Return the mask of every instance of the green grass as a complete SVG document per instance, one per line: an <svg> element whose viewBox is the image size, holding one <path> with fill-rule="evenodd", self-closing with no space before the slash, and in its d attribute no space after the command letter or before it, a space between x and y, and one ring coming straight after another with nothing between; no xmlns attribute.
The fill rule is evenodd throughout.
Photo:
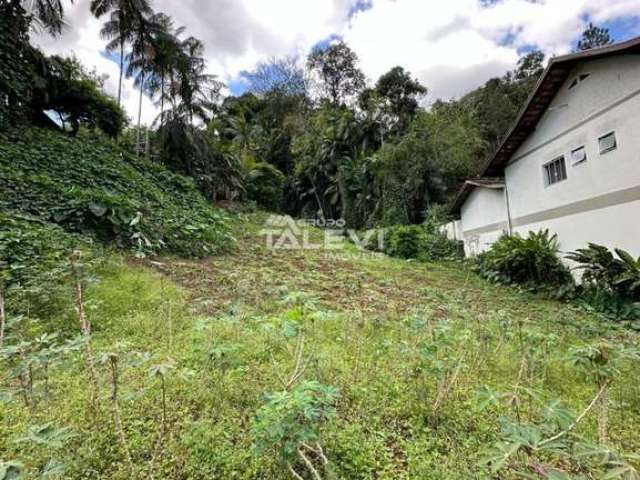
<svg viewBox="0 0 640 480"><path fill-rule="evenodd" d="M109 369L100 363L100 411L92 412L88 407L89 381L82 357L74 352L51 369L50 400L44 401L42 371L35 366L34 395L40 399L34 407L25 407L20 396L6 398L0 409L0 460L22 460L31 479L53 457L68 466L62 478L273 479L292 478L273 450L258 454L253 449L252 422L267 393L283 390L282 381L294 368L294 353L300 332L304 332L306 367L300 381L312 379L340 390L335 416L319 428L319 438L336 479L451 479L492 478L479 463L499 437L499 417L513 417L513 408L502 404L480 411L475 392L486 386L501 391L513 391L518 382L547 399L559 398L575 416L593 399L594 387L565 362L569 347L601 339L636 344L639 336L570 306L486 283L461 264L429 264L361 254L350 245L344 257L328 256L322 251L269 251L259 233L264 215L252 215L236 223L237 252L202 260L110 258L86 291L86 305L93 328L92 344L97 358L104 352L117 352L121 369L119 405L135 471L130 472L122 446L115 432L109 402ZM628 452L639 451L640 399L636 369L625 363L611 390L610 439L614 448ZM458 378L439 410L433 412L439 370L425 360L425 348L446 322L450 344L439 359L444 370L465 357ZM57 427L70 427L75 435L60 448L15 442L32 425L50 423ZM533 375L523 378L520 372L522 355L520 332L549 340L548 350L531 355ZM166 376L168 425L163 435L160 380L149 375L150 366L161 363L172 365ZM56 319L41 319L39 331L45 330L48 320L67 336L78 329L69 291L68 308ZM577 466L566 459L542 452L535 457L538 463L569 471ZM577 433L592 440L596 435L596 415L590 414L577 426ZM524 400L519 408L523 422L537 422L537 407ZM516 478L519 459L495 478ZM3 393L16 392L17 385L3 373ZM13 337L31 334L27 327L10 331ZM583 474L595 467L585 461Z"/></svg>

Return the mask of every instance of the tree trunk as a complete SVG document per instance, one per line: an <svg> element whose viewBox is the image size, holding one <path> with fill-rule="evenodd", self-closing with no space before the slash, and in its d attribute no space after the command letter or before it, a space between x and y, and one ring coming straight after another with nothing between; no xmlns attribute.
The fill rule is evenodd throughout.
<svg viewBox="0 0 640 480"><path fill-rule="evenodd" d="M143 91L145 78L144 69L141 74L142 76L139 88L140 88L139 101L138 111L137 134L136 156L139 157L140 153L141 131L141 121L142 105Z"/></svg>
<svg viewBox="0 0 640 480"><path fill-rule="evenodd" d="M0 289L0 348L2 348L4 340L6 318L4 300L4 293L2 289Z"/></svg>
<svg viewBox="0 0 640 480"><path fill-rule="evenodd" d="M122 83L123 78L124 64L124 40L121 40L120 45L120 70L119 74L118 97L118 106L121 106Z"/></svg>
<svg viewBox="0 0 640 480"><path fill-rule="evenodd" d="M165 79L164 68L161 75L161 120L160 125L161 129L164 123L164 95Z"/></svg>
<svg viewBox="0 0 640 480"><path fill-rule="evenodd" d="M339 166L337 177L337 184L339 192L341 205L341 216L343 220L347 221L348 211L348 194L343 169Z"/></svg>

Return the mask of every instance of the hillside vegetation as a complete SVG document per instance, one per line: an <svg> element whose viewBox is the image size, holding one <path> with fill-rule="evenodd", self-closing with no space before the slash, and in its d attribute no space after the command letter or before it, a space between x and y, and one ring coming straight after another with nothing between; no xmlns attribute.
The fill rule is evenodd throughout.
<svg viewBox="0 0 640 480"><path fill-rule="evenodd" d="M82 134L75 138L53 131L32 127L21 127L0 135L0 212L9 215L26 215L60 226L66 231L82 234L104 242L140 253L170 253L185 256L202 256L215 254L227 249L233 244L226 216L207 202L195 187L191 179L172 173L163 166L132 155L105 138L94 134Z"/></svg>
<svg viewBox="0 0 640 480"><path fill-rule="evenodd" d="M256 215L236 224L239 252L204 260L161 259L133 261L111 256L94 273L99 280L89 280L84 297L93 333L90 342L96 380L87 366L85 346L73 342L79 326L71 287L56 296L58 309L47 318L13 318L7 341L21 350L4 352L3 404L0 419L0 457L21 461L23 472L33 479L55 467L64 472L60 478L267 479L293 478L290 468L311 479L298 452L301 442L312 448L305 454L326 479L396 479L545 478L552 479L633 478L633 457L624 454L640 450L637 426L640 419L640 393L633 356L616 356L620 346L637 344L637 334L566 305L486 283L460 265L413 262L357 252L348 246L343 255L329 256L318 250L268 250L259 232L266 216ZM609 363L603 361L597 371L608 379L609 401L605 443L598 445L600 417L590 404L602 388L583 366L601 345L609 345ZM310 238L317 242L318 233L310 230Z"/></svg>

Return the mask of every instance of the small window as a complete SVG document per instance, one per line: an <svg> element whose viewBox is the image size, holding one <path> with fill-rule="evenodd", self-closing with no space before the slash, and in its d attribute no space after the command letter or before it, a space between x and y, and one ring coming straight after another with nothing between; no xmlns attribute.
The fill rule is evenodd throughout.
<svg viewBox="0 0 640 480"><path fill-rule="evenodd" d="M571 151L571 165L574 166L578 165L582 163L586 162L587 158L586 151L584 146L575 149Z"/></svg>
<svg viewBox="0 0 640 480"><path fill-rule="evenodd" d="M587 79L590 75L589 73L583 73L585 74L581 74L574 78L568 88L570 90L576 87L581 83Z"/></svg>
<svg viewBox="0 0 640 480"><path fill-rule="evenodd" d="M567 173L565 159L563 156L557 158L543 166L545 177L545 185L549 186L567 179Z"/></svg>
<svg viewBox="0 0 640 480"><path fill-rule="evenodd" d="M599 146L600 154L604 154L613 150L617 149L617 143L616 139L615 132L611 132L599 138L598 143L599 141Z"/></svg>

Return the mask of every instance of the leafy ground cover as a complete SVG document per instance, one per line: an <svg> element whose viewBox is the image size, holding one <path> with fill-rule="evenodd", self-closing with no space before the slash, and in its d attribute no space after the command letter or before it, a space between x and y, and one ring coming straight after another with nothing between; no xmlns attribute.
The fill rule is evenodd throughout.
<svg viewBox="0 0 640 480"><path fill-rule="evenodd" d="M73 342L80 327L71 286L54 319L11 318L2 355L2 408L0 412L0 457L7 472L22 470L28 478L65 469L61 478L169 478L174 479L315 478L365 479L572 478L633 478L634 457L625 455L639 450L640 399L633 348L638 334L567 305L485 282L460 263L422 263L360 253L351 245L342 254L317 250L268 250L260 231L265 217L257 213L236 221L237 251L203 260L111 258L96 270L83 292L86 316L91 323L91 368L86 342Z"/></svg>
<svg viewBox="0 0 640 480"><path fill-rule="evenodd" d="M9 214L26 214L61 226L68 231L84 233L99 240L142 253L172 253L184 256L204 256L214 254L230 247L232 241L225 215L209 205L196 188L192 180L172 173L163 166L129 154L114 143L97 135L87 134L74 138L49 130L30 127L22 127L0 134L0 190L4 193L0 199L0 211Z"/></svg>

